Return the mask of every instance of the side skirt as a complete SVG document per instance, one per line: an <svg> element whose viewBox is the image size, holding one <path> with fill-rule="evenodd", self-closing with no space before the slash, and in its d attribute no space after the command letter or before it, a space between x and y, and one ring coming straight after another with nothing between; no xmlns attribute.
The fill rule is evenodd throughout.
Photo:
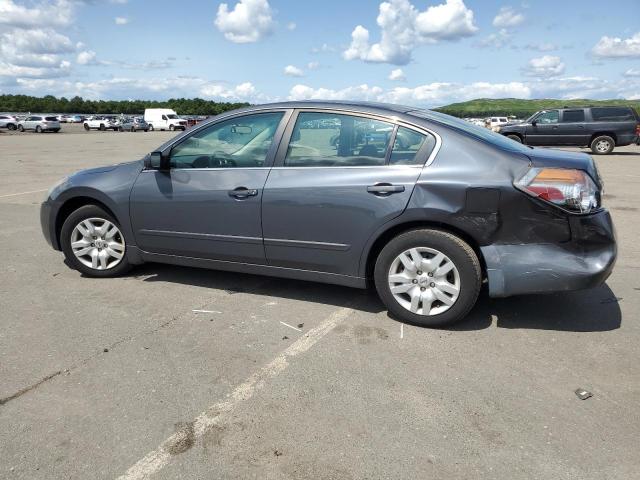
<svg viewBox="0 0 640 480"><path fill-rule="evenodd" d="M367 289L367 283L365 278L330 273L271 266L232 262L164 254L152 253L136 249L140 259L145 262L153 262L208 269L252 274L286 278L340 285L354 288Z"/></svg>

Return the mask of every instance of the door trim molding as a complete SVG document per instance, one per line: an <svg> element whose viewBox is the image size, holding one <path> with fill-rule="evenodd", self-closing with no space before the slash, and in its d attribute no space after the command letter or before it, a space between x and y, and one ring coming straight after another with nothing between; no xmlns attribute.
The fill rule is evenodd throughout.
<svg viewBox="0 0 640 480"><path fill-rule="evenodd" d="M262 244L262 238L258 237L236 236L230 235L210 234L190 232L167 231L161 230L156 230L142 229L137 231L141 235L145 235L178 238L184 238L202 240L207 240L225 242L245 243L250 244Z"/></svg>

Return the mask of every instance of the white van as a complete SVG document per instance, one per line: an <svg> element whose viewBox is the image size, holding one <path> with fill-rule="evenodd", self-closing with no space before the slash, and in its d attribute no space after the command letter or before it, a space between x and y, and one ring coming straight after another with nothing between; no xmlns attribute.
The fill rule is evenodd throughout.
<svg viewBox="0 0 640 480"><path fill-rule="evenodd" d="M187 120L178 117L177 113L173 109L150 108L145 110L144 115L144 120L148 123L150 131L157 130L168 130L172 131L177 130L185 130L187 127Z"/></svg>

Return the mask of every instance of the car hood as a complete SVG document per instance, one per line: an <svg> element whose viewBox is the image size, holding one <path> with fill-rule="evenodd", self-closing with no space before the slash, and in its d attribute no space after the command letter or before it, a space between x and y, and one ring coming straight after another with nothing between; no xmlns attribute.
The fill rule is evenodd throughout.
<svg viewBox="0 0 640 480"><path fill-rule="evenodd" d="M538 167L565 168L578 169L586 171L596 182L600 183L599 175L595 163L590 155L584 153L561 150L541 148L533 148L526 154L530 159L533 166Z"/></svg>
<svg viewBox="0 0 640 480"><path fill-rule="evenodd" d="M107 172L112 171L118 168L124 168L136 164L140 164L141 167L143 160L138 160L134 161L126 162L110 165L81 170L75 173L71 176L80 176L85 175L98 174Z"/></svg>

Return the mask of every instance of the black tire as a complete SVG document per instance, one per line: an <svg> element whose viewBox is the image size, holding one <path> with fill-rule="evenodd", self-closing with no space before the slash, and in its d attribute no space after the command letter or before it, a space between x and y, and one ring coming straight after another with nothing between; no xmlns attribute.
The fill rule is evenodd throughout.
<svg viewBox="0 0 640 480"><path fill-rule="evenodd" d="M38 133L42 133L42 129L38 124L35 129L35 132Z"/></svg>
<svg viewBox="0 0 640 480"><path fill-rule="evenodd" d="M170 125L169 128L170 131L174 131L175 129L174 125Z"/></svg>
<svg viewBox="0 0 640 480"><path fill-rule="evenodd" d="M112 268L104 270L96 270L89 267L80 262L73 252L71 246L71 236L74 229L81 221L91 218L99 218L107 220L116 225L122 233L122 228L118 221L103 209L95 205L85 205L72 212L66 219L63 224L60 234L60 241L64 255L68 263L75 269L87 276L102 278L119 276L130 270L131 265L128 261L126 248L127 242L126 238L123 239L125 243L125 249L124 256L120 262Z"/></svg>
<svg viewBox="0 0 640 480"><path fill-rule="evenodd" d="M91 130L90 129L89 125L85 123L83 126L84 126L84 130L87 131Z"/></svg>
<svg viewBox="0 0 640 480"><path fill-rule="evenodd" d="M147 132L150 130L147 128L143 130L145 131L143 132Z"/></svg>
<svg viewBox="0 0 640 480"><path fill-rule="evenodd" d="M100 124L99 129L101 131L105 131L106 129L105 125L104 124Z"/></svg>
<svg viewBox="0 0 640 480"><path fill-rule="evenodd" d="M23 125L18 125L17 130L20 132L24 132L24 128Z"/></svg>
<svg viewBox="0 0 640 480"><path fill-rule="evenodd" d="M8 124L7 125L7 129L11 131L15 131L16 129L17 128L15 124L11 123L10 123Z"/></svg>
<svg viewBox="0 0 640 480"><path fill-rule="evenodd" d="M518 135L512 134L508 134L510 135L506 135L507 137L508 138L519 143L523 143L522 140L522 138Z"/></svg>
<svg viewBox="0 0 640 480"><path fill-rule="evenodd" d="M125 131L124 130L122 126L120 126L119 128L118 126L118 131L121 132Z"/></svg>
<svg viewBox="0 0 640 480"><path fill-rule="evenodd" d="M376 261L374 273L374 278L377 292L391 315L403 322L426 327L442 327L460 321L465 318L476 302L479 294L482 282L482 272L479 260L473 249L465 242L455 235L443 231L431 229L419 229L403 233L394 238L382 249ZM394 259L403 252L415 247L427 247L440 251L452 261L458 270L460 278L460 290L458 298L449 309L439 314L428 316L411 312L400 304L391 292L388 280L388 273Z"/></svg>
<svg viewBox="0 0 640 480"><path fill-rule="evenodd" d="M152 124L149 125L149 130L152 131L154 131L154 128Z"/></svg>
<svg viewBox="0 0 640 480"><path fill-rule="evenodd" d="M615 146L615 142L613 138L605 135L601 135L593 139L590 145L592 152L597 155L603 155L610 154L613 150Z"/></svg>
<svg viewBox="0 0 640 480"><path fill-rule="evenodd" d="M130 131L135 133L136 131L135 127L132 126L130 130Z"/></svg>

